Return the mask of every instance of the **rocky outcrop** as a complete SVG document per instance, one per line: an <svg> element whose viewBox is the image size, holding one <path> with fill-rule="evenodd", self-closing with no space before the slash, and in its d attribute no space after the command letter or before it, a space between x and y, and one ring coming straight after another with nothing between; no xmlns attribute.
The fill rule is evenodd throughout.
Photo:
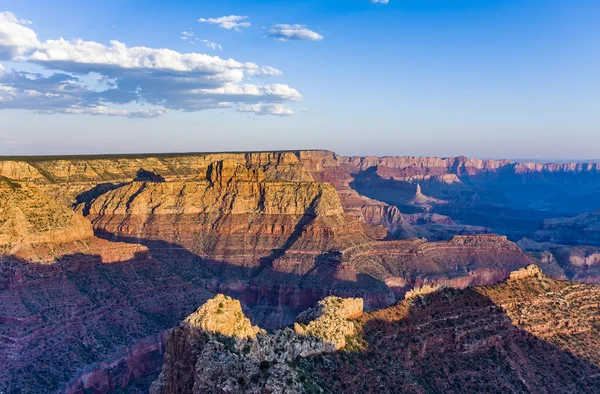
<svg viewBox="0 0 600 394"><path fill-rule="evenodd" d="M555 278L568 278L586 283L591 283L600 284L600 248L592 246L587 246L583 245L573 246L557 244L546 242L538 242L528 239L523 239L518 242L519 247L523 249L534 262Z"/></svg>
<svg viewBox="0 0 600 394"><path fill-rule="evenodd" d="M510 273L509 279L512 280L524 279L533 277L534 278L539 276L542 275L542 271L537 265L533 264L524 268L514 271Z"/></svg>
<svg viewBox="0 0 600 394"><path fill-rule="evenodd" d="M425 212L429 212L434 205L442 204L446 204L448 202L443 200L424 195L422 192L420 184L417 184L415 194L411 199L406 202L406 205L412 206L416 208Z"/></svg>
<svg viewBox="0 0 600 394"><path fill-rule="evenodd" d="M316 307L308 310L300 314L297 318L298 323L295 323L294 328L295 332L300 335L313 337L321 339L326 343L331 343L336 351L346 346L346 338L355 334L355 326L347 319L358 318L363 312L363 300L359 298L345 299L334 297L328 297L318 303Z"/></svg>
<svg viewBox="0 0 600 394"><path fill-rule="evenodd" d="M354 325L348 319L360 316L362 312L362 299L345 300L340 298L330 297L321 301L315 309L301 315L302 323L296 324L294 330L288 328L269 333L251 325L241 311L239 302L218 294L169 333L163 370L151 389L151 394L216 392L223 393L303 393L308 385L318 386L304 375L298 363L298 359L334 351L344 346L345 336L355 335Z"/></svg>
<svg viewBox="0 0 600 394"><path fill-rule="evenodd" d="M80 253L99 255L104 263L130 260L134 258L136 254L147 252L147 248L140 245L136 245L120 243L111 243L95 237L91 223L83 217L48 196L34 185L0 178L0 259L18 259L33 262L50 263L64 256Z"/></svg>
<svg viewBox="0 0 600 394"><path fill-rule="evenodd" d="M345 336L350 342L341 351L321 347L320 339L295 333L288 328L246 339L222 337L200 331L188 332L185 322L172 331L167 342L167 355L161 376L152 386L152 394L217 392L278 393L380 393L442 391L451 393L503 391L540 393L561 391L576 392L595 392L600 380L599 330L595 322L599 319L600 287L552 280L532 265L501 284L460 290L441 288L426 291L392 307L364 314L360 313L360 300L325 299L315 308L300 315L299 320L317 319L307 323L324 325L315 333L331 332L330 324L336 327L353 326ZM188 356L190 349L194 349L192 358ZM356 317L354 321L345 320L351 316Z"/></svg>
<svg viewBox="0 0 600 394"><path fill-rule="evenodd" d="M204 332L212 334L219 334L234 338L243 339L254 339L259 334L265 334L265 331L256 326L253 326L248 318L243 314L240 302L224 295L218 294L207 302L195 312L188 317L183 324L187 324L191 328L198 329Z"/></svg>

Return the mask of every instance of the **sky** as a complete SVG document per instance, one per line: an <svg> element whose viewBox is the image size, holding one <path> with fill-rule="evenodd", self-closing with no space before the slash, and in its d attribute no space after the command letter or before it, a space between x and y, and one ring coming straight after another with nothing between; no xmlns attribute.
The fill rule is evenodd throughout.
<svg viewBox="0 0 600 394"><path fill-rule="evenodd" d="M596 0L320 0L279 0L159 1L117 0L90 1L0 0L0 155L233 151L327 149L346 155L466 156L484 158L577 159L600 159L600 2Z"/></svg>

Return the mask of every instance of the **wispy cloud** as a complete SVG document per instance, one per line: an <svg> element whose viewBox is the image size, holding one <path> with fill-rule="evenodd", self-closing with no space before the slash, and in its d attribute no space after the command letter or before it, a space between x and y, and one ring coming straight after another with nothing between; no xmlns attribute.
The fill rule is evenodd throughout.
<svg viewBox="0 0 600 394"><path fill-rule="evenodd" d="M247 21L248 17L247 16L231 15L229 16L224 16L217 18L201 18L197 21L201 23L213 24L217 25L222 28L230 30L233 29L239 32L241 28L246 28L251 26L250 22Z"/></svg>
<svg viewBox="0 0 600 394"><path fill-rule="evenodd" d="M292 40L306 40L319 41L324 39L323 36L309 29L305 25L295 24L278 24L273 26L269 31L269 36L275 39L283 41Z"/></svg>
<svg viewBox="0 0 600 394"><path fill-rule="evenodd" d="M183 40L192 40L195 38L195 34L193 32L187 31L182 31L181 33L181 37L179 37Z"/></svg>
<svg viewBox="0 0 600 394"><path fill-rule="evenodd" d="M295 114L293 110L281 104L255 104L253 105L245 105L237 107L237 111L242 112L249 112L261 115L291 116Z"/></svg>
<svg viewBox="0 0 600 394"><path fill-rule="evenodd" d="M45 113L91 114L98 115L140 117L156 117L170 110L197 111L213 108L233 108L259 105L265 106L299 100L303 97L296 89L284 84L257 85L248 82L248 78L258 76L265 77L282 75L281 71L269 66L260 66L251 62L241 62L200 53L182 53L169 49L158 49L140 46L130 48L124 43L114 40L107 45L101 43L79 39L67 40L63 39L40 41L34 31L11 13L1 13L0 18L0 53L3 59L15 62L34 63L45 68L47 72L38 74L0 68L0 108L12 108L32 110ZM86 82L89 75L100 75L100 83L93 86ZM281 115L278 110L265 110L259 112Z"/></svg>
<svg viewBox="0 0 600 394"><path fill-rule="evenodd" d="M220 45L205 39L202 39L201 42L203 43L208 47L214 50L223 50L222 46Z"/></svg>
<svg viewBox="0 0 600 394"><path fill-rule="evenodd" d="M371 3L378 4L376 3L384 4L388 4L389 2L389 0L370 0Z"/></svg>

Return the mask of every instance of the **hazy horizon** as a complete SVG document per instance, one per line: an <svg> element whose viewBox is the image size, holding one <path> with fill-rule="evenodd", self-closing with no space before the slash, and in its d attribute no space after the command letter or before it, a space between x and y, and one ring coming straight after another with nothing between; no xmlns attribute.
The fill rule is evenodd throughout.
<svg viewBox="0 0 600 394"><path fill-rule="evenodd" d="M341 156L350 157L415 157L419 158L426 157L439 158L444 159L458 157L466 157L469 159L494 160L505 160L513 162L528 163L600 163L600 159L586 159L552 158L545 159L539 158L482 157L477 156L457 155L448 156L399 154L385 155L345 154L329 149L313 148L299 149L247 150L195 151L168 151L126 152L114 153L116 152L74 153L58 154L53 153L43 154L18 154L12 155L0 154L0 159L15 158L49 158L89 156L90 157L107 157L114 156L121 157L158 156L162 155L166 156L193 155L227 153L247 153L270 152L287 152L310 151L331 151Z"/></svg>

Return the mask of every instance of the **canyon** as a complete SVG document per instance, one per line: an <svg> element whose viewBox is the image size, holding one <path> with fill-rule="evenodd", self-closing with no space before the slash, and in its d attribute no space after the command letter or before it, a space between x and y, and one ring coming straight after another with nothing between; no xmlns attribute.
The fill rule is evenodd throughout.
<svg viewBox="0 0 600 394"><path fill-rule="evenodd" d="M328 151L273 152L0 158L0 360L0 391L11 393L37 392L98 393L137 388L146 391L159 372L169 331L216 294L221 293L241 301L240 307L253 324L272 331L293 324L297 315L329 296L348 298L360 297L366 312L390 307L422 288L465 288L501 282L514 271L534 263L554 278L600 283L600 259L596 258L593 211L600 208L592 197L600 191L600 166L596 164L544 164L459 158L344 157ZM559 220L561 237L547 235L555 231Z"/></svg>
<svg viewBox="0 0 600 394"><path fill-rule="evenodd" d="M507 280L499 284L458 290L445 287L428 289L391 307L363 314L360 299L325 298L316 308L299 315L293 329L287 328L268 333L251 324L234 302L219 295L200 308L203 315L193 314L169 333L164 366L159 379L152 386L151 393L285 393L352 393L499 392L528 393L567 392L596 392L600 384L600 354L598 350L600 311L600 287L550 279L535 264L511 273ZM307 320L318 329L305 329ZM229 327L245 327L232 333ZM223 325L224 315L229 324Z"/></svg>

